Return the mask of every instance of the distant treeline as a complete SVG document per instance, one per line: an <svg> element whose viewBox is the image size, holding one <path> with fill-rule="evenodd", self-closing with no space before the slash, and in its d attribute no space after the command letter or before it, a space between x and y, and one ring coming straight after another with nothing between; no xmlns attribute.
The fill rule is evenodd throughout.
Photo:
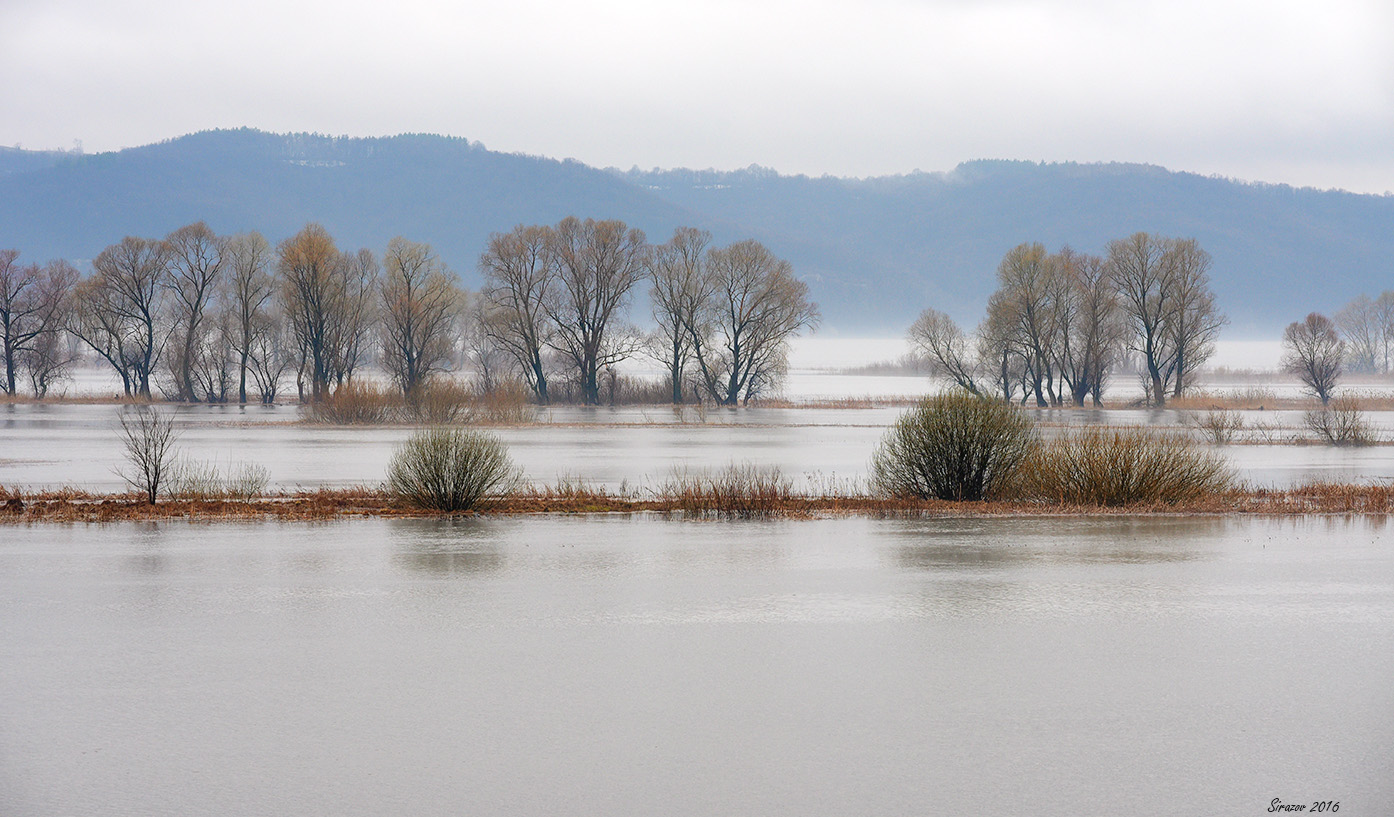
<svg viewBox="0 0 1394 817"><path fill-rule="evenodd" d="M24 381L42 399L86 350L112 367L127 396L199 402L273 402L291 380L301 401L321 402L347 383L366 361L376 359L409 403L444 372L468 367L486 391L515 378L525 383L539 403L556 399L559 380L566 395L592 405L601 402L601 379L622 361L644 352L665 365L674 402L705 400L731 404L764 394L782 378L788 338L817 323L819 313L789 265L753 240L716 248L706 232L683 227L658 247L620 221L567 218L553 226L523 226L491 236L479 263L486 283L479 293L468 293L428 245L396 237L380 256L371 250L341 251L325 228L313 222L274 248L259 232L220 237L202 221L182 227L161 239L127 237L101 251L86 278L67 260L23 264L18 250L0 250L0 341L3 345L3 391L14 396ZM631 295L647 282L657 331L643 333L630 322Z"/></svg>
<svg viewBox="0 0 1394 817"><path fill-rule="evenodd" d="M1151 405L1163 406L1168 395L1180 397L1196 372L1213 353L1215 340L1226 319L1216 306L1209 279L1210 257L1195 241L1137 233L1128 238L1110 241L1104 257L1077 252L1068 247L1049 254L1041 243L1024 243L1009 251L997 267L997 288L988 301L987 315L970 338L943 312L928 308L908 331L911 343L939 372L973 394L998 396L1010 402L1017 394L1039 406L1100 403L1102 392L1114 370L1131 354Z"/></svg>

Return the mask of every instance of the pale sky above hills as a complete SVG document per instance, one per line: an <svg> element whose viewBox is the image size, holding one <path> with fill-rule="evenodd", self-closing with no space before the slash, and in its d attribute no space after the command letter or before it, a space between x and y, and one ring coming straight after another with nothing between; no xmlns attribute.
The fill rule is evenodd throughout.
<svg viewBox="0 0 1394 817"><path fill-rule="evenodd" d="M787 173L873 175L948 168L973 158L1143 162L1237 178L1380 193L1394 189L1394 4L1386 0L873 0L804 0L431 2L427 0L256 0L213 4L181 0L1 0L0 5L0 145L109 151L221 126L366 136L428 131L477 139L493 149L574 158L599 166L734 168L756 163Z"/></svg>

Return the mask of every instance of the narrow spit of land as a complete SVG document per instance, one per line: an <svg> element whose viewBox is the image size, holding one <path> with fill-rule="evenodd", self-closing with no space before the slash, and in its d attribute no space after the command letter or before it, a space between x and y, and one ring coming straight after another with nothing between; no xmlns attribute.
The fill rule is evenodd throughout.
<svg viewBox="0 0 1394 817"><path fill-rule="evenodd" d="M419 509L384 492L363 488L286 493L243 499L168 499L151 506L132 494L96 494L68 491L14 495L0 501L0 524L75 523L176 520L201 521L321 521L362 517L423 518L456 516L497 517L544 514L653 514L684 518L809 518L844 515L882 517L929 517L1147 515L1237 515L1386 514L1394 512L1394 485L1315 484L1289 489L1241 489L1187 502L1107 506L1025 501L966 502L898 499L859 494L828 496L733 497L641 496L614 494L599 490L558 491L532 490L492 498L477 509L460 514Z"/></svg>

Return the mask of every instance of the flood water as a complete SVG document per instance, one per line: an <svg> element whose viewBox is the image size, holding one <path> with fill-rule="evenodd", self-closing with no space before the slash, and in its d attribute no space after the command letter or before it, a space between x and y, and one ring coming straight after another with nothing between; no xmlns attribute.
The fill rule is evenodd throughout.
<svg viewBox="0 0 1394 817"><path fill-rule="evenodd" d="M1341 816L1388 814L1394 782L1394 531L1381 519L1244 518L680 521L641 517L357 521L294 525L161 523L0 528L0 813L13 817L60 815L861 814L1261 814L1281 802L1340 801Z"/></svg>
<svg viewBox="0 0 1394 817"><path fill-rule="evenodd" d="M904 409L899 407L686 409L654 406L611 408L556 407L539 411L537 424L493 429L531 482L551 484L563 478L612 489L655 487L678 470L713 469L739 462L778 468L803 491L865 479L873 450ZM178 450L185 456L226 469L240 462L265 466L273 490L381 484L393 451L413 430L405 427L339 427L304 424L297 406L194 406L169 407L179 428ZM116 472L123 462L117 404L0 404L0 485L33 490L68 485L91 491L118 491L127 488ZM1394 481L1394 445L1342 449L1324 445L1246 444L1218 448L1243 479L1257 486L1284 487L1313 481L1378 482ZM1138 410L1053 410L1031 411L1043 425L1093 424L1184 426L1186 412ZM1394 411L1371 411L1366 415L1381 438L1394 440ZM1270 411L1260 421L1294 430L1301 426L1301 411Z"/></svg>

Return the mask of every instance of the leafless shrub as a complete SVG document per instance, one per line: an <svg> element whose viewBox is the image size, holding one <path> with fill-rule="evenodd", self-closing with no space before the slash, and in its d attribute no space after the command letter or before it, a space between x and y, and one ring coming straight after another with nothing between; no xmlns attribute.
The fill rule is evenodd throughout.
<svg viewBox="0 0 1394 817"><path fill-rule="evenodd" d="M257 463L240 462L232 467L224 480L223 490L226 497L237 501L248 502L265 495L269 482L269 471L265 466Z"/></svg>
<svg viewBox="0 0 1394 817"><path fill-rule="evenodd" d="M1186 419L1187 424L1197 429L1209 443L1223 445L1232 442L1236 434L1244 429L1244 418L1237 412L1221 408L1198 414L1189 414Z"/></svg>
<svg viewBox="0 0 1394 817"><path fill-rule="evenodd" d="M1318 410L1308 411L1304 416L1304 425L1328 444L1340 446L1361 446L1370 445L1376 442L1376 436L1355 399L1347 397L1339 397L1331 400L1329 404Z"/></svg>
<svg viewBox="0 0 1394 817"><path fill-rule="evenodd" d="M893 497L969 501L997 498L1008 487L1037 444L1032 422L1027 416L1007 404L976 397L965 392L952 392L929 398L903 415L883 439L873 456L871 482L874 490Z"/></svg>
<svg viewBox="0 0 1394 817"><path fill-rule="evenodd" d="M172 417L166 416L147 406L137 406L133 410L120 414L119 420L126 460L126 467L117 467L116 472L131 488L144 496L148 504L155 505L161 488L173 470L175 458L174 444L177 438L173 425Z"/></svg>
<svg viewBox="0 0 1394 817"><path fill-rule="evenodd" d="M1066 433L1042 445L1025 470L1020 489L1029 497L1067 504L1116 506L1145 503L1179 503L1216 495L1232 489L1235 477L1224 458L1199 446L1192 438L1142 428L1090 427Z"/></svg>
<svg viewBox="0 0 1394 817"><path fill-rule="evenodd" d="M216 463L187 457L179 457L173 462L167 482L167 495L173 499L196 500L210 500L229 499L237 501L248 502L263 495L269 482L269 473L265 466L255 463L241 462L230 464L226 470L220 469Z"/></svg>
<svg viewBox="0 0 1394 817"><path fill-rule="evenodd" d="M432 428L418 432L403 443L394 454L389 465L387 483L388 490L397 497L421 508L450 512L470 511L490 494L502 493L515 486L520 473L512 462L503 443L492 435L465 429Z"/></svg>

